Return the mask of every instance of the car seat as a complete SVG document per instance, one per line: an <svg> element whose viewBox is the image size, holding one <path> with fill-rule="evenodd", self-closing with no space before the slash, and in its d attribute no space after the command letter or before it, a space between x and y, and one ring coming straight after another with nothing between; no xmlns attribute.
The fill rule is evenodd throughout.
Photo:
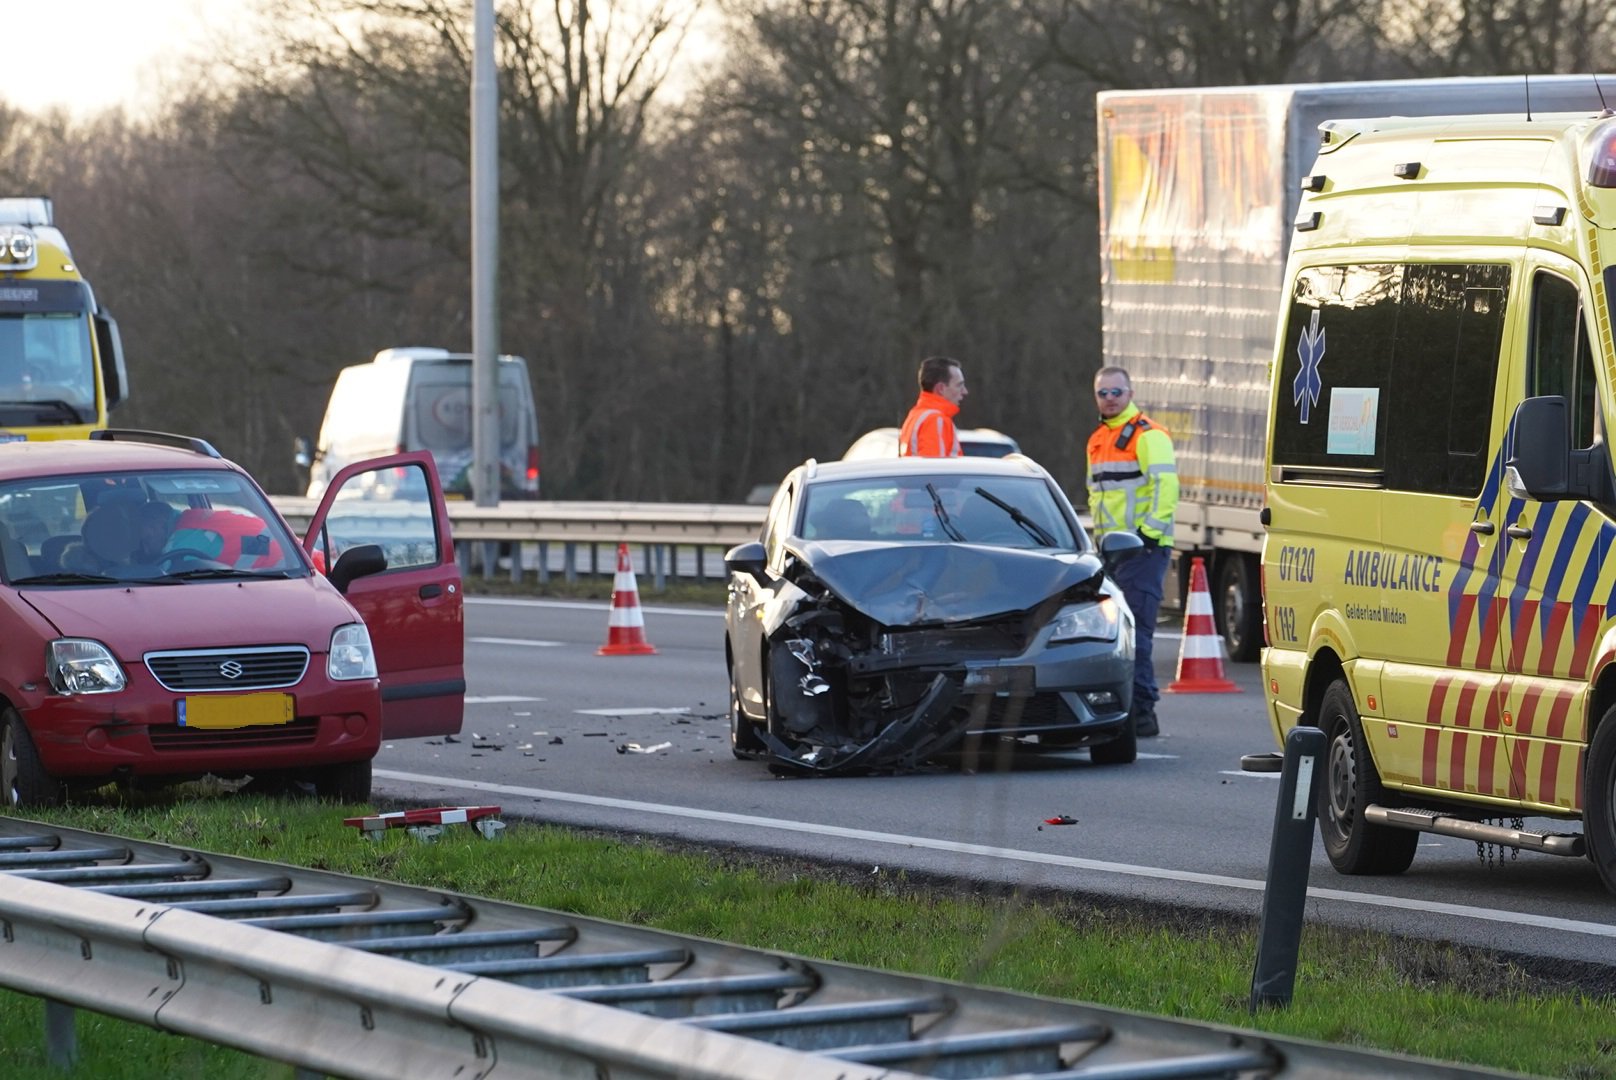
<svg viewBox="0 0 1616 1080"><path fill-rule="evenodd" d="M0 524L0 560L3 564L6 579L11 580L32 575L33 571L31 560L26 548L20 542L13 538L9 530L4 524Z"/></svg>
<svg viewBox="0 0 1616 1080"><path fill-rule="evenodd" d="M38 558L39 570L44 573L60 572L64 567L64 556L70 545L80 543L80 537L71 533L45 537L40 546L40 554Z"/></svg>
<svg viewBox="0 0 1616 1080"><path fill-rule="evenodd" d="M109 501L104 500L86 516L81 529L84 544L89 553L104 566L126 564L134 552L137 539L131 515L129 502L121 500Z"/></svg>
<svg viewBox="0 0 1616 1080"><path fill-rule="evenodd" d="M846 497L833 500L809 515L811 539L870 540L873 536L869 514L864 504Z"/></svg>

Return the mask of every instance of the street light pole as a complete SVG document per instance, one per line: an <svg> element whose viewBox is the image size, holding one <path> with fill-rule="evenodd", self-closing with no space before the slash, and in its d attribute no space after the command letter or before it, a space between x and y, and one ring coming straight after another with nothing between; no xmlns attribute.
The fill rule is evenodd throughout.
<svg viewBox="0 0 1616 1080"><path fill-rule="evenodd" d="M476 506L496 506L500 497L498 383L497 368L499 352L497 290L498 250L498 96L494 50L495 34L493 0L476 0L474 11L474 49L471 86L471 150L473 413L473 455L472 488Z"/></svg>

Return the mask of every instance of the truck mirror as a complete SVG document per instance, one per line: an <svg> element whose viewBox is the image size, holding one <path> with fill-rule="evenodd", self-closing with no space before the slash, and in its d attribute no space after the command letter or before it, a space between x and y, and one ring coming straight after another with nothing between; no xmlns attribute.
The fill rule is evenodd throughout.
<svg viewBox="0 0 1616 1080"><path fill-rule="evenodd" d="M1512 418L1509 443L1511 449L1506 458L1506 484L1514 497L1551 501L1575 497L1570 491L1570 432L1568 406L1564 396L1544 396L1525 399L1518 405Z"/></svg>

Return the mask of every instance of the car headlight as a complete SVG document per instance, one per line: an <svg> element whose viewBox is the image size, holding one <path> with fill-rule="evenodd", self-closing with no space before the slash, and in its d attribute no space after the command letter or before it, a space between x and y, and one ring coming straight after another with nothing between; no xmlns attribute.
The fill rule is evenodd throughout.
<svg viewBox="0 0 1616 1080"><path fill-rule="evenodd" d="M366 627L361 623L350 623L338 627L333 631L328 657L328 675L332 680L341 681L377 678L377 671L372 644Z"/></svg>
<svg viewBox="0 0 1616 1080"><path fill-rule="evenodd" d="M94 694L122 691L126 685L125 673L105 645L95 640L63 638L51 641L47 647L47 677L54 691L63 694Z"/></svg>
<svg viewBox="0 0 1616 1080"><path fill-rule="evenodd" d="M1119 607L1114 599L1106 597L1099 600L1062 609L1052 624L1051 643L1082 640L1113 641L1118 637L1120 618Z"/></svg>

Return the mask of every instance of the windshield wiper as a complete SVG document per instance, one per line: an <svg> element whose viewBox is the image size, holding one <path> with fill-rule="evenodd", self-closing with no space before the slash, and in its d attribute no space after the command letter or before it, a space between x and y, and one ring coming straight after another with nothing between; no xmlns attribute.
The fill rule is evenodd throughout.
<svg viewBox="0 0 1616 1080"><path fill-rule="evenodd" d="M27 576L11 580L12 586L27 585L77 584L93 583L97 584L112 583L120 583L120 579L103 575L78 572L63 572Z"/></svg>
<svg viewBox="0 0 1616 1080"><path fill-rule="evenodd" d="M1057 541L1048 531L1017 507L1001 499L979 485L974 491L1006 512L1014 522L1041 544L1048 547L1058 547Z"/></svg>
<svg viewBox="0 0 1616 1080"><path fill-rule="evenodd" d="M63 399L32 399L26 400L14 399L0 400L0 406L46 408L66 415L74 424L85 423L84 418L77 407Z"/></svg>
<svg viewBox="0 0 1616 1080"><path fill-rule="evenodd" d="M291 576L291 572L284 570L257 570L226 567L203 567L170 573L152 580L163 581L250 578L286 578Z"/></svg>
<svg viewBox="0 0 1616 1080"><path fill-rule="evenodd" d="M958 542L964 542L965 538L953 524L933 483L928 482L925 487L931 498L936 515L946 534L952 539Z"/></svg>

